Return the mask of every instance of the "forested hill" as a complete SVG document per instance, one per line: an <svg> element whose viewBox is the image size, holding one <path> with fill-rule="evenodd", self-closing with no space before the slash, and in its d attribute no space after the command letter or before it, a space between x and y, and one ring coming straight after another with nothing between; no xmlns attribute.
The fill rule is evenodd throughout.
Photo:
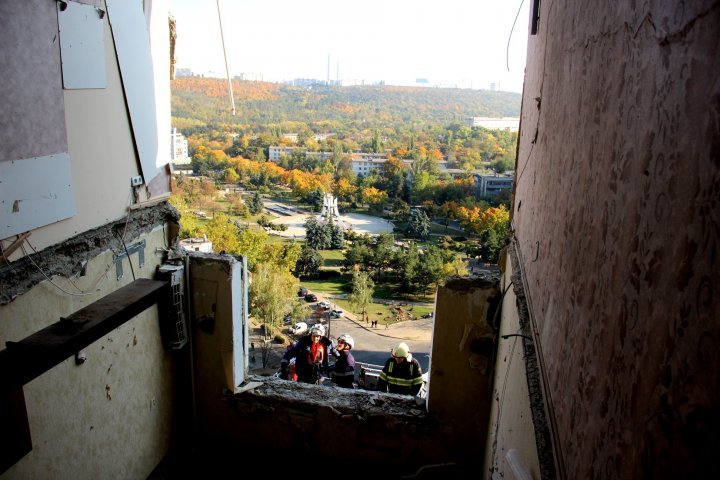
<svg viewBox="0 0 720 480"><path fill-rule="evenodd" d="M461 89L382 86L352 86L348 87L330 86L297 87L272 83L233 80L233 88L237 115L232 115L227 80L195 77L183 77L172 81L172 107L173 123L177 126L196 126L201 124L264 125L290 121L303 122L307 124L330 122L362 124L365 128L407 125L444 124L463 121L467 116L519 117L521 96L516 93Z"/></svg>

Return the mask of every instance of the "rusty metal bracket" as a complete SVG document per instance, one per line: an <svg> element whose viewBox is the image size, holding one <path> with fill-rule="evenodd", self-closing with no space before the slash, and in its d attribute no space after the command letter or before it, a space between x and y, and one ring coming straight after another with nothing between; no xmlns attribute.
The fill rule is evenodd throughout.
<svg viewBox="0 0 720 480"><path fill-rule="evenodd" d="M124 274L122 264L122 259L127 257L129 262L130 260L129 256L138 251L139 261L139 265L140 267L144 266L145 260L145 256L144 252L146 245L146 240L142 240L138 242L127 247L127 251L115 255L114 258L116 268L116 272L117 280L121 280Z"/></svg>

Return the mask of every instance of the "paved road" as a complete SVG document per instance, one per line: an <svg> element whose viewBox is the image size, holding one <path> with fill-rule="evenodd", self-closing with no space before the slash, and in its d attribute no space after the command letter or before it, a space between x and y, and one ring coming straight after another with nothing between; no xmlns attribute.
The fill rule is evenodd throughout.
<svg viewBox="0 0 720 480"><path fill-rule="evenodd" d="M402 341L408 344L413 355L419 362L424 371L428 370L433 323L433 319L421 319L391 324L387 329L383 326L372 329L365 323L357 319L354 314L347 311L343 317L330 320L330 335L334 339L345 333L349 334L355 339L355 346L353 352L356 362L360 362L383 365L390 355L390 351L393 346ZM319 300L323 300L319 294Z"/></svg>

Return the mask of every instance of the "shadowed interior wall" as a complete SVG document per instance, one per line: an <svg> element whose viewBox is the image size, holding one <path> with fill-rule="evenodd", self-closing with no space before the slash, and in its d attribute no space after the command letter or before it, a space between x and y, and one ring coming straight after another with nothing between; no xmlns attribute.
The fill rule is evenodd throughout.
<svg viewBox="0 0 720 480"><path fill-rule="evenodd" d="M427 399L428 412L437 417L452 434L449 448L453 453L455 460L478 468L482 465L491 407L493 366L497 338L493 322L496 305L500 296L498 278L458 277L448 279L445 285L438 288L437 292Z"/></svg>
<svg viewBox="0 0 720 480"><path fill-rule="evenodd" d="M718 240L720 236L720 4L716 1L585 2L541 2L539 34L530 38L524 91L513 220L533 323L538 329L540 360L546 376L546 400L554 415L557 444L567 478L690 478L706 470L719 453L720 376L718 306L720 287Z"/></svg>
<svg viewBox="0 0 720 480"><path fill-rule="evenodd" d="M153 306L83 349L88 360L77 366L72 356L23 386L33 449L4 473L0 478L63 478L86 479L109 478L145 478L167 453L174 430L174 414L176 399L173 357L162 347L157 306ZM123 259L125 276L117 281L112 249L88 260L85 275L71 280L58 274L51 278L56 285L68 292L89 292L87 296L67 294L45 281L0 308L0 346L9 341L19 341L133 281L127 259ZM154 278L156 266L162 261L162 250L166 243L163 227L149 233L126 240L129 246L139 240L146 240L144 267L138 266L138 254L132 255L136 278Z"/></svg>

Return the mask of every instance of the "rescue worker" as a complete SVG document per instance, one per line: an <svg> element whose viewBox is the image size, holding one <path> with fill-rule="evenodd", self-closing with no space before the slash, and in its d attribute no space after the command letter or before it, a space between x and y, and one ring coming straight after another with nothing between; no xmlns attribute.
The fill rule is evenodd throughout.
<svg viewBox="0 0 720 480"><path fill-rule="evenodd" d="M328 354L329 350L332 346L332 342L325 335L325 330L322 325L316 324L310 330L308 335L302 337L290 348L286 352L281 361L281 378L288 379L290 359L295 359L295 373L297 376L297 381L307 383L318 383L320 377L323 372L327 372L328 368Z"/></svg>
<svg viewBox="0 0 720 480"><path fill-rule="evenodd" d="M422 373L421 368L417 360L413 358L406 343L401 342L391 350L392 357L387 360L381 372L377 385L378 391L409 395L417 395L422 385Z"/></svg>
<svg viewBox="0 0 720 480"><path fill-rule="evenodd" d="M331 379L334 384L344 388L353 388L353 384L355 372L355 360L353 355L350 351L354 346L354 339L349 334L343 334L337 340L337 346L331 350L332 355L337 358L336 362L331 372Z"/></svg>

